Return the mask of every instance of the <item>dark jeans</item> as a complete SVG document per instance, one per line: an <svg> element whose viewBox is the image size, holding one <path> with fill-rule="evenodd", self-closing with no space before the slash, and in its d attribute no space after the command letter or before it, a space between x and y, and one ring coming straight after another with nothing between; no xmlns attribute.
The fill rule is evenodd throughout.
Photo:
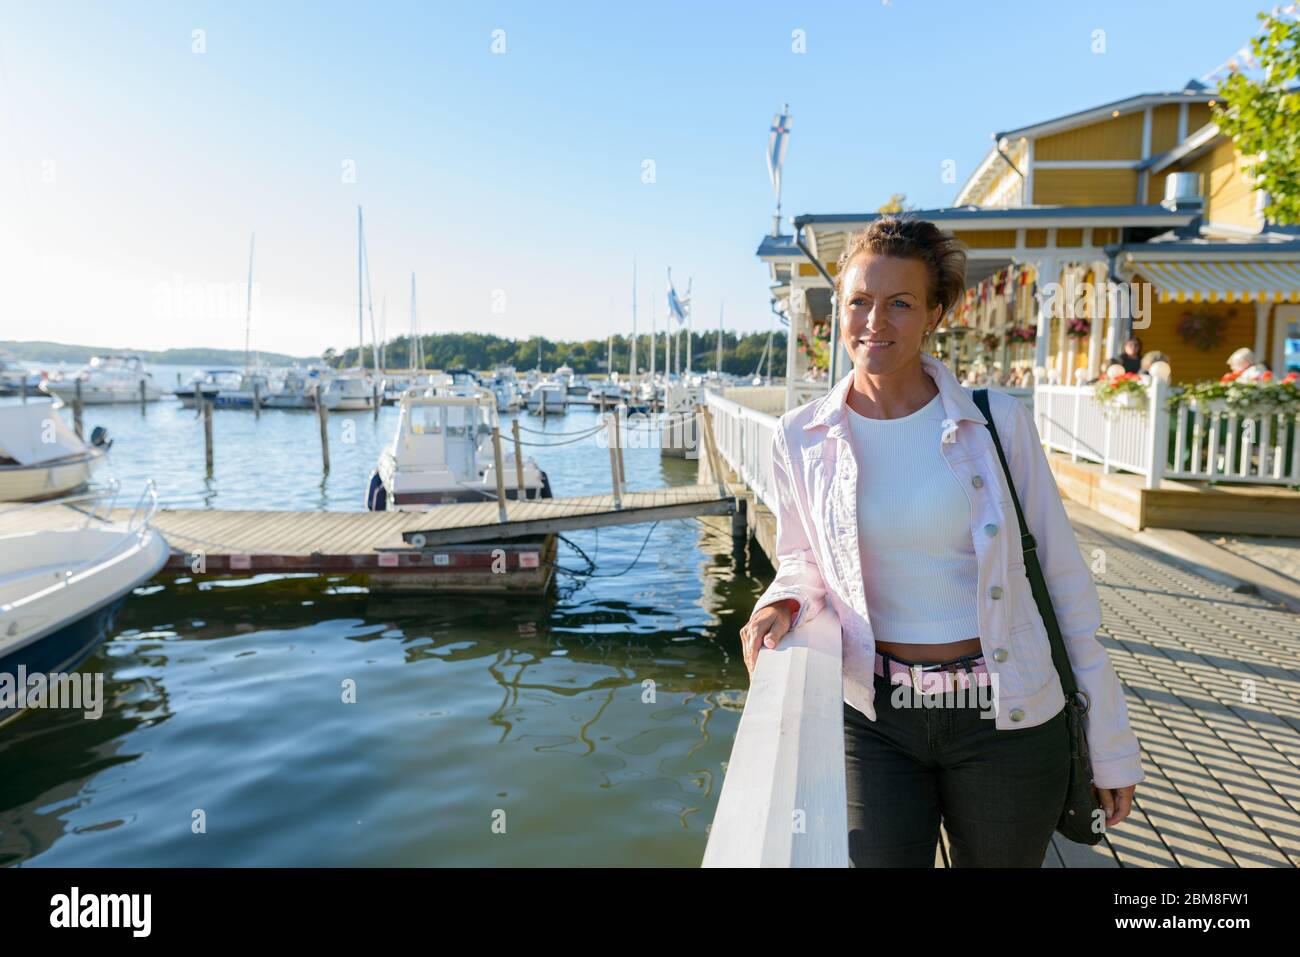
<svg viewBox="0 0 1300 957"><path fill-rule="evenodd" d="M934 867L941 818L949 839L952 867L1040 867L1065 802L1068 779L1068 732L1064 710L1043 724L1025 729L1001 730L976 706L950 708L895 707L891 698L895 689L883 676L875 676L876 722L844 703L850 861L853 867Z"/></svg>

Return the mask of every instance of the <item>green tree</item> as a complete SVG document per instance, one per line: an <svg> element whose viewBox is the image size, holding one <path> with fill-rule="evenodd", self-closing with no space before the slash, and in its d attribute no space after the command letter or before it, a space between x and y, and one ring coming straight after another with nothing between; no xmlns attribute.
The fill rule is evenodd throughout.
<svg viewBox="0 0 1300 957"><path fill-rule="evenodd" d="M1229 77L1221 84L1213 109L1219 129L1234 139L1238 150L1251 160L1257 186L1267 192L1266 216L1276 224L1300 223L1300 89L1295 85L1300 69L1300 21L1260 13L1261 32L1250 40L1250 48L1262 72L1262 78L1253 80L1234 66Z"/></svg>

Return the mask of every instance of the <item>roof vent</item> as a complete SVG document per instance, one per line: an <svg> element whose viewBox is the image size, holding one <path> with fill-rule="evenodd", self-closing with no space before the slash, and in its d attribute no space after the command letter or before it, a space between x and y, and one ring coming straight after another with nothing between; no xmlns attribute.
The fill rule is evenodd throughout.
<svg viewBox="0 0 1300 957"><path fill-rule="evenodd" d="M1172 211L1200 212L1205 206L1201 188L1201 174L1188 172L1176 172L1168 175L1165 184L1165 196L1160 205Z"/></svg>

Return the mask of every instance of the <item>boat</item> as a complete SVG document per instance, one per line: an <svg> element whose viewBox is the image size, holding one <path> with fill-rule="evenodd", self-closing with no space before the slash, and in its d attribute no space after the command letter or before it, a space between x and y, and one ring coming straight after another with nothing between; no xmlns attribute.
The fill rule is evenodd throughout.
<svg viewBox="0 0 1300 957"><path fill-rule="evenodd" d="M0 536L0 620L6 624L0 632L0 687L8 685L12 693L0 696L0 726L22 715L19 688L25 698L28 677L35 675L66 675L79 667L111 632L116 614L134 589L151 579L167 561L169 548L162 535L148 524L157 500L151 483L146 492L152 499L148 510L137 509L128 523L91 524L90 515L83 526Z"/></svg>
<svg viewBox="0 0 1300 957"><path fill-rule="evenodd" d="M0 395L18 394L24 392L35 395L44 377L43 373L30 371L23 366L11 352L0 350Z"/></svg>
<svg viewBox="0 0 1300 957"><path fill-rule="evenodd" d="M91 443L86 443L64 423L53 401L34 401L29 403L0 405L0 501L17 502L57 498L84 488L102 463L111 444L102 428L94 429Z"/></svg>
<svg viewBox="0 0 1300 957"><path fill-rule="evenodd" d="M330 376L325 380L322 392L323 403L329 411L364 411L373 410L376 396L376 390L369 377L360 370Z"/></svg>
<svg viewBox="0 0 1300 957"><path fill-rule="evenodd" d="M499 412L509 412L518 409L524 400L522 391L519 386L517 374L513 366L503 366L495 369L489 386L497 400L497 408Z"/></svg>
<svg viewBox="0 0 1300 957"><path fill-rule="evenodd" d="M265 400L265 407L284 409L305 409L316 408L316 390L327 382L327 378L319 369L309 368L293 368L286 371L278 382L272 387Z"/></svg>
<svg viewBox="0 0 1300 957"><path fill-rule="evenodd" d="M195 407L200 400L208 402L219 408L253 408L255 404L266 405L271 391L268 375L264 372L253 370L243 372L233 369L209 369L198 372L187 386L177 388L174 393L180 400L183 407Z"/></svg>
<svg viewBox="0 0 1300 957"><path fill-rule="evenodd" d="M567 405L567 383L557 378L549 378L537 384L528 395L527 406L529 412L535 414L550 414L565 413Z"/></svg>
<svg viewBox="0 0 1300 957"><path fill-rule="evenodd" d="M401 399L395 438L381 453L369 483L366 505L371 511L424 510L443 504L495 500L498 491L492 430L499 427L495 397L486 388L467 395L452 387L439 386L431 390L410 389ZM552 498L548 477L530 457L523 461L523 497L527 499ZM521 497L512 442L502 441L503 485L507 500Z"/></svg>
<svg viewBox="0 0 1300 957"><path fill-rule="evenodd" d="M41 390L68 403L79 399L83 405L158 401L163 393L137 354L94 355L87 364L71 375L59 373L41 383Z"/></svg>

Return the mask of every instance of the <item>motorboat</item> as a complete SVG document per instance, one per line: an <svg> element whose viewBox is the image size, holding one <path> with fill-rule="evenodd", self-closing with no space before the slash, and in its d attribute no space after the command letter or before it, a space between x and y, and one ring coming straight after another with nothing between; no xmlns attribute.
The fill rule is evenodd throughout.
<svg viewBox="0 0 1300 957"><path fill-rule="evenodd" d="M528 411L533 414L561 414L565 412L567 407L568 395L567 383L557 378L549 378L538 383L528 395Z"/></svg>
<svg viewBox="0 0 1300 957"><path fill-rule="evenodd" d="M284 409L305 409L314 408L316 404L316 389L324 387L327 379L318 368L294 368L286 371L277 383L272 386L265 400L265 407Z"/></svg>
<svg viewBox="0 0 1300 957"><path fill-rule="evenodd" d="M77 399L84 405L158 401L164 393L146 368L142 359L138 355L122 354L93 356L83 368L72 374L59 373L40 384L42 391L70 403Z"/></svg>
<svg viewBox="0 0 1300 957"><path fill-rule="evenodd" d="M84 488L105 459L110 442L102 428L95 429L90 443L85 442L62 421L54 401L35 401L27 403L0 405L0 501L18 502L56 498Z"/></svg>
<svg viewBox="0 0 1300 957"><path fill-rule="evenodd" d="M25 392L35 395L44 377L43 373L30 371L20 363L12 353L0 349L0 395L16 394Z"/></svg>
<svg viewBox="0 0 1300 957"><path fill-rule="evenodd" d="M410 389L400 402L397 429L392 442L383 450L369 483L366 505L369 510L426 510L441 504L495 500L497 494L496 455L491 432L499 426L495 397L489 390L480 389L474 394L459 394L453 389L440 387L430 390ZM523 498L552 498L548 477L530 457L523 461ZM502 441L502 482L507 500L521 497L512 442Z"/></svg>
<svg viewBox="0 0 1300 957"><path fill-rule="evenodd" d="M496 369L490 382L490 388L496 398L498 412L507 412L517 410L524 401L514 366L504 366Z"/></svg>
<svg viewBox="0 0 1300 957"><path fill-rule="evenodd" d="M373 411L377 391L369 378L363 373L337 373L326 378L322 392L322 402L329 411Z"/></svg>
<svg viewBox="0 0 1300 957"><path fill-rule="evenodd" d="M146 492L152 498L148 510L137 509L126 523L94 523L90 514L81 526L0 536L0 726L22 714L28 679L35 675L66 675L79 667L111 632L116 614L133 591L157 574L168 560L169 548L162 535L148 524L157 502L151 484Z"/></svg>

